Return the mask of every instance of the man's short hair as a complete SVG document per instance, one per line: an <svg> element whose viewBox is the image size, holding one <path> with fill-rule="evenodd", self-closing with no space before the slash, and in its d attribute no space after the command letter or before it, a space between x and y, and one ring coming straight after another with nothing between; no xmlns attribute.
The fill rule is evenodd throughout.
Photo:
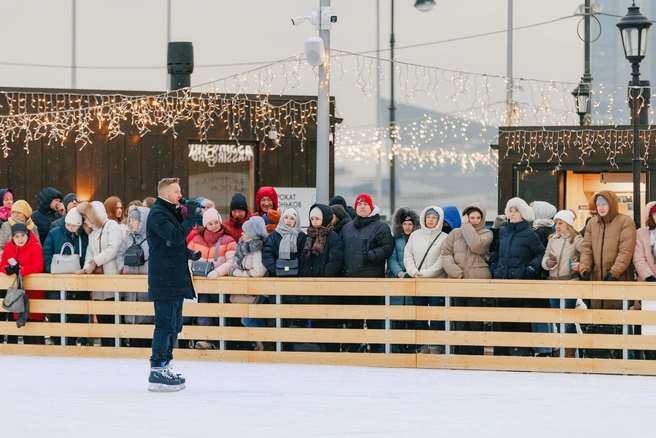
<svg viewBox="0 0 656 438"><path fill-rule="evenodd" d="M157 189L159 194L160 193L166 190L170 185L175 184L179 184L180 179L178 178L163 178L163 179L159 181Z"/></svg>

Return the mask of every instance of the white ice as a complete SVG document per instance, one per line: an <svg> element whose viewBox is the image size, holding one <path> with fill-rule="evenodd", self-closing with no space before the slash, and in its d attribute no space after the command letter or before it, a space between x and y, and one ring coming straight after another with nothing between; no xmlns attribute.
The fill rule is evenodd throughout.
<svg viewBox="0 0 656 438"><path fill-rule="evenodd" d="M174 369L187 377L186 389L177 393L151 393L147 391L148 362L142 360L45 357L0 356L0 437L111 437L115 438L212 437L480 437L653 437L656 408L656 378L648 377L415 369L396 369L303 365L224 363L201 361L174 361Z"/></svg>

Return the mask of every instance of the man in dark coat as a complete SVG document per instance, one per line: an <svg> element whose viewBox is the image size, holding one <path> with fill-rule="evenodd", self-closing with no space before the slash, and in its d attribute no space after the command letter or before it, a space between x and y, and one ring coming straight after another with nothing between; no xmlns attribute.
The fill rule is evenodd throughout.
<svg viewBox="0 0 656 438"><path fill-rule="evenodd" d="M51 228L52 222L63 216L58 212L62 199L62 194L57 190L51 187L46 187L38 194L38 209L33 214L31 218L38 228L40 241L44 243Z"/></svg>
<svg viewBox="0 0 656 438"><path fill-rule="evenodd" d="M169 364L173 357L172 352L178 336L182 329L182 314L183 300L196 298L188 265L188 259L199 259L200 253L195 254L187 249L186 238L194 226L198 204L195 200L187 203L188 214L183 218L180 202L182 196L178 178L164 178L158 184L158 198L152 207L148 217L146 234L150 253L148 261L148 298L154 302L155 326L152 345L151 367L149 390L159 392L177 391L184 388L185 378L172 373Z"/></svg>
<svg viewBox="0 0 656 438"><path fill-rule="evenodd" d="M355 204L356 218L344 226L341 232L344 254L344 276L352 278L384 278L386 262L393 252L395 245L395 240L388 225L380 220L379 209L373 202L372 197L364 193L356 197ZM381 305L381 297L347 297L345 300L347 304L367 305ZM382 321L368 322L368 328L382 328ZM355 328L363 328L362 322L355 326L356 321L351 320L349 324ZM369 346L365 344L360 346L360 351L369 351Z"/></svg>

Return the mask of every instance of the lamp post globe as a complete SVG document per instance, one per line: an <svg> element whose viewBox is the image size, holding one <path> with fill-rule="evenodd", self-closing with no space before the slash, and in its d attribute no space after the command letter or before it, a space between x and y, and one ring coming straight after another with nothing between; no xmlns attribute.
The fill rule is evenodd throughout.
<svg viewBox="0 0 656 438"><path fill-rule="evenodd" d="M591 88L589 83L585 82L580 82L577 86L572 92L572 96L574 97L576 111L580 118L580 126L584 126L586 123L585 119L587 114L590 114L591 110L591 101L590 97L591 93Z"/></svg>
<svg viewBox="0 0 656 438"><path fill-rule="evenodd" d="M435 1L433 0L416 0L415 3L415 8L422 12L428 12L432 10L435 5Z"/></svg>

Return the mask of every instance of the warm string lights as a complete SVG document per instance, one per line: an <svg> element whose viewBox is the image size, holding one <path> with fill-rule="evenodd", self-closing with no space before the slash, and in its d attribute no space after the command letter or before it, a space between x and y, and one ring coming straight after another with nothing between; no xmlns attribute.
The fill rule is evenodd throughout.
<svg viewBox="0 0 656 438"><path fill-rule="evenodd" d="M586 158L593 154L603 154L611 165L617 168L616 157L623 154L625 150L632 150L633 144L633 134L631 129L607 128L609 129L585 129L576 131L543 129L539 131L533 130L518 130L510 132L501 132L499 136L500 140L507 141L508 147L504 159L512 154L516 154L520 163L524 163L531 169L531 161L545 153L548 162L560 166L567 157L575 158L585 165ZM640 160L646 165L649 155L649 148L644 146L654 144L656 140L656 131L649 130L640 130L640 139L642 146L640 152Z"/></svg>
<svg viewBox="0 0 656 438"><path fill-rule="evenodd" d="M271 97L291 92L309 95L316 94L317 69L307 65L303 55L295 55L277 62L190 88L165 93L144 95L54 94L15 92L4 92L0 120L0 143L6 158L14 141L22 141L28 150L30 142L46 138L49 143L62 143L72 136L80 148L92 142L93 135L103 133L112 138L122 134L127 121L143 136L156 128L177 135L176 127L182 122L195 124L200 142L204 141L211 125L222 123L232 141L247 134L261 141L275 133L275 141L261 143L273 149L286 134L299 138L303 151L308 123L316 124L316 101ZM393 154L402 166L442 166L458 163L463 171L473 170L477 165L496 167L496 160L488 149L499 126L515 125L544 127L539 148L531 141L516 139L522 160L528 163L544 147L554 162L575 147L582 161L590 152L588 136L569 140L565 144L548 140L549 127L579 125L571 93L577 83L538 80L452 70L396 61L394 79L397 84L399 102L418 106L432 103L443 113L452 113L458 116L426 116L419 120L397 121L395 150L383 153L385 139L389 137L389 126L336 127L336 156L338 160L378 161ZM351 82L359 94L370 99L378 89L387 89L386 60L332 49L331 81L348 86ZM593 122L605 122L626 107L627 86L592 84ZM618 135L600 143L610 162L627 143ZM510 110L504 100L507 85L513 89L513 101ZM344 112L361 111L346 107Z"/></svg>

